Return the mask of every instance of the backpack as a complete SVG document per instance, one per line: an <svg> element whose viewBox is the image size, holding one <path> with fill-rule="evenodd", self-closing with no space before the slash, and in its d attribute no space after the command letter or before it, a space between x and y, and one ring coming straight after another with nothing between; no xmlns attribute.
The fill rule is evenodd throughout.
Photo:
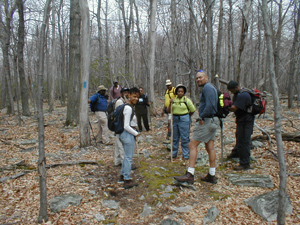
<svg viewBox="0 0 300 225"><path fill-rule="evenodd" d="M124 114L123 116L124 107L127 105L131 106L130 105L126 103L119 106L112 112L114 113L109 114L108 117L108 126L109 130L114 131L116 135L117 134L121 134L124 130ZM133 114L132 112L131 119L133 118Z"/></svg>
<svg viewBox="0 0 300 225"><path fill-rule="evenodd" d="M107 114L112 114L110 113L114 112L115 108L115 105L116 101L121 97L114 99L108 103L107 110L106 109Z"/></svg>
<svg viewBox="0 0 300 225"><path fill-rule="evenodd" d="M219 118L226 118L229 113L230 112L228 108L232 105L232 102L229 93L220 91L221 90L217 90L218 97L217 108L217 112L214 114Z"/></svg>
<svg viewBox="0 0 300 225"><path fill-rule="evenodd" d="M242 92L246 92L245 91L249 93L251 97L251 102L252 102L250 106L248 107L247 112L252 114L255 115L259 114L259 116L264 113L265 113L266 109L267 102L264 97L266 96L255 88L250 89L246 88L244 88L240 91Z"/></svg>
<svg viewBox="0 0 300 225"><path fill-rule="evenodd" d="M96 101L90 103L90 108L92 112L96 112L97 106L99 100L99 96L97 93L97 97Z"/></svg>

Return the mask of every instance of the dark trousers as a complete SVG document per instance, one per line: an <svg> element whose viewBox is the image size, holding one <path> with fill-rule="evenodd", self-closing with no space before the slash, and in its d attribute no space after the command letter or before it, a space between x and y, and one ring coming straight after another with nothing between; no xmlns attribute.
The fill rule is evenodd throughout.
<svg viewBox="0 0 300 225"><path fill-rule="evenodd" d="M236 145L232 151L232 153L237 155L238 156L240 160L240 164L242 165L246 164L250 164L250 156L251 140L251 136L253 132L253 129L254 121L250 121L252 122L241 122L237 123L236 132Z"/></svg>
<svg viewBox="0 0 300 225"><path fill-rule="evenodd" d="M142 126L141 119L143 119L143 123L146 130L149 131L149 127L148 118L147 114L136 114L137 120L139 131L142 131Z"/></svg>

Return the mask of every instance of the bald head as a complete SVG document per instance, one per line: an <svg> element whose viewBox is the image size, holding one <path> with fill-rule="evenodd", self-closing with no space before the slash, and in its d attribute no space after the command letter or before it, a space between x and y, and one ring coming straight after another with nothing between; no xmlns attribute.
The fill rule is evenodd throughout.
<svg viewBox="0 0 300 225"><path fill-rule="evenodd" d="M204 86L208 81L208 75L203 71L199 72L197 72L196 77L196 81L199 87L200 86Z"/></svg>

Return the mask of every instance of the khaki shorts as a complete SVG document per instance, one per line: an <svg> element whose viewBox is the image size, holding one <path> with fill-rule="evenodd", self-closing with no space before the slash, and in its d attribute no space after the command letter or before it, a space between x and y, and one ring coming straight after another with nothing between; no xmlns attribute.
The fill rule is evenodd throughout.
<svg viewBox="0 0 300 225"><path fill-rule="evenodd" d="M211 140L214 140L215 138L216 132L219 126L220 126L220 122L218 117L213 117L215 118L204 118L204 124L202 125L199 124L199 122L197 122L194 129L193 134L192 140L198 141L206 143Z"/></svg>

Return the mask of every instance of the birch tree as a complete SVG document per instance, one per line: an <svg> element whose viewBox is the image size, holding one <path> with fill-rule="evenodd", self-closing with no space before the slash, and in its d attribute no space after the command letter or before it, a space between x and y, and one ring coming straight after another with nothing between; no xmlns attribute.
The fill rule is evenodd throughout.
<svg viewBox="0 0 300 225"><path fill-rule="evenodd" d="M83 45L81 45L81 53L82 57L81 64L82 71L81 69L80 86L80 147L86 147L90 145L89 125L88 114L88 106L87 102L88 98L89 78L90 70L90 49L91 51L90 42L90 28L89 9L88 5L87 0L80 0L80 10L82 18L82 29L81 33Z"/></svg>
<svg viewBox="0 0 300 225"><path fill-rule="evenodd" d="M279 175L280 177L278 206L277 217L277 224L281 225L285 224L286 195L286 185L287 181L286 166L284 154L284 150L282 138L281 119L281 109L278 92L278 87L275 74L274 55L272 41L272 32L270 24L270 17L268 14L268 8L267 4L268 0L262 0L262 11L264 27L266 40L267 51L267 55L269 64L269 73L271 84L273 96L274 106L275 132L277 149L279 162L280 171Z"/></svg>

